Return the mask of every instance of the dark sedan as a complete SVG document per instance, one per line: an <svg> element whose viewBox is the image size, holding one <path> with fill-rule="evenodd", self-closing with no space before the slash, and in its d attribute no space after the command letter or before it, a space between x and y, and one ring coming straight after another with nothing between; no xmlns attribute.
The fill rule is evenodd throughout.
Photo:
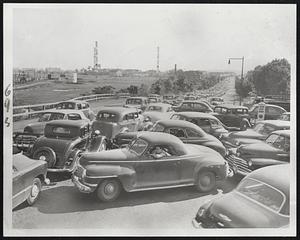
<svg viewBox="0 0 300 240"><path fill-rule="evenodd" d="M245 175L252 171L265 166L281 164L288 163L290 162L290 130L279 130L271 133L265 141L260 141L256 143L251 144L243 145L236 149L236 151L232 151L226 158L230 166L234 173L238 174Z"/></svg>
<svg viewBox="0 0 300 240"><path fill-rule="evenodd" d="M283 165L271 166L259 169L246 176L239 184L236 189L218 198L208 202L201 206L192 222L195 228L275 228L288 227L290 219L290 166L288 163Z"/></svg>
<svg viewBox="0 0 300 240"><path fill-rule="evenodd" d="M196 125L190 122L182 120L161 120L156 122L150 131L155 132L163 132L168 133L177 137L185 143L201 145L211 148L218 152L223 156L225 156L225 148L221 142L215 137L209 134L208 134ZM119 146L124 146L130 143L133 139L137 137L139 133L137 132L127 132L125 133L121 133L117 135L114 142Z"/></svg>
<svg viewBox="0 0 300 240"><path fill-rule="evenodd" d="M288 121L276 120L267 120L259 122L251 129L248 129L244 131L234 132L222 134L220 139L226 148L234 148L238 147L242 144L248 144L257 142L263 140L265 140L269 134L275 131L280 130L286 130L290 129L290 122Z"/></svg>
<svg viewBox="0 0 300 240"><path fill-rule="evenodd" d="M179 106L173 107L174 111L178 112L189 111L201 112L208 113L212 113L213 111L213 109L206 103L202 101L196 100L184 100Z"/></svg>
<svg viewBox="0 0 300 240"><path fill-rule="evenodd" d="M51 182L46 178L47 168L47 162L40 160L33 160L27 157L21 153L13 154L13 181L12 190L13 194L12 199L12 208L14 208L25 201L30 205L34 204L37 200L41 192L42 183L45 182L47 185Z"/></svg>

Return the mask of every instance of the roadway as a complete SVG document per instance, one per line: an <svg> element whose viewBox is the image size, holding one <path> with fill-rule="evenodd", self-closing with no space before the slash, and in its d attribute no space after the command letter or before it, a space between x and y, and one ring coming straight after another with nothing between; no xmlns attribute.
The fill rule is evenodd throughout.
<svg viewBox="0 0 300 240"><path fill-rule="evenodd" d="M201 234L199 229L194 229L191 222L201 204L207 200L215 198L229 192L236 187L241 178L230 178L223 182L219 182L216 189L212 192L206 194L197 192L194 187L190 187L129 193L123 192L115 202L109 203L99 202L94 195L80 193L73 185L68 175L58 174L52 174L49 177L51 181L50 186L44 186L40 198L35 205L29 207L23 204L14 209L12 213L12 218L13 228L20 229L60 229L65 228L77 230L81 228L103 230L108 234L115 234L124 233L129 231L133 234L142 234L149 231L155 234L173 234L185 232L186 235L193 234ZM104 105L122 105L126 99L107 99L96 102L91 102L91 107L95 112ZM225 86L223 98L229 101L234 95L232 79L230 83ZM14 132L17 128L22 129L26 121L21 121L14 124Z"/></svg>

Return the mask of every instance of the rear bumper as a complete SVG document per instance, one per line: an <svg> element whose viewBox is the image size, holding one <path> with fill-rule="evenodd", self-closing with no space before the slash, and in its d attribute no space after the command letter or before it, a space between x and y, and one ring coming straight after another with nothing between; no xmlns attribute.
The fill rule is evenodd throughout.
<svg viewBox="0 0 300 240"><path fill-rule="evenodd" d="M80 192L86 193L90 193L94 192L97 186L96 184L92 186L93 185L90 185L88 186L80 182L78 177L73 175L72 176L72 181L76 187Z"/></svg>

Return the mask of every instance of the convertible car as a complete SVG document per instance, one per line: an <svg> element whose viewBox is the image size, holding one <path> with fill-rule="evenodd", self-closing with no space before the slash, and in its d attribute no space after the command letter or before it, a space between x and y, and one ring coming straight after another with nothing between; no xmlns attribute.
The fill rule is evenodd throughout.
<svg viewBox="0 0 300 240"><path fill-rule="evenodd" d="M290 180L290 164L286 164L282 165L272 166L262 168L255 171L246 176L239 184L236 189L220 197L205 203L199 209L195 217L192 221L194 227L199 228L274 228L289 227L290 212Z"/></svg>
<svg viewBox="0 0 300 240"><path fill-rule="evenodd" d="M47 163L44 161L38 161L30 159L21 153L13 154L13 181L12 190L13 194L12 199L12 208L14 208L25 201L30 205L34 204L37 200L41 192L42 183L50 184L50 180L46 177L47 171Z"/></svg>
<svg viewBox="0 0 300 240"><path fill-rule="evenodd" d="M279 130L271 133L265 141L260 141L256 143L249 144L240 146L234 151L229 150L230 154L226 158L232 170L236 174L246 175L256 169L267 166L288 163L290 162L290 130Z"/></svg>
<svg viewBox="0 0 300 240"><path fill-rule="evenodd" d="M222 143L215 137L209 134L208 134L196 125L190 122L182 120L161 120L156 122L150 130L152 132L163 132L171 134L181 139L184 143L195 144L205 146L210 148L218 152L223 156L225 156L226 150ZM126 133L121 133L117 135L114 140L114 143L119 146L125 146L131 142L135 138L141 133L137 132L128 132Z"/></svg>
<svg viewBox="0 0 300 240"><path fill-rule="evenodd" d="M86 153L82 155L72 176L72 180L77 188L82 192L87 193L95 192L99 199L103 201L113 201L118 197L122 189L128 192L177 187L195 185L198 190L204 192L208 192L215 188L217 180L224 180L229 172L228 164L219 153L209 148L202 146L190 144L185 144L178 138L172 135L166 133L148 132L143 132L126 148L110 150L97 153ZM163 152L159 157L153 155L153 151L159 148Z"/></svg>

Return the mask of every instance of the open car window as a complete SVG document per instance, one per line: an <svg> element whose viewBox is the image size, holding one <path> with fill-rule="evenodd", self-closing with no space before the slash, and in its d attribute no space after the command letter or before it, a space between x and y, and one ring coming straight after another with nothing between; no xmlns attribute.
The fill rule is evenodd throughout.
<svg viewBox="0 0 300 240"><path fill-rule="evenodd" d="M106 112L99 112L97 116L97 120L111 122L117 122L118 118L117 120L117 115L112 113Z"/></svg>
<svg viewBox="0 0 300 240"><path fill-rule="evenodd" d="M134 152L138 155L140 155L144 152L148 145L148 143L142 139L139 138L135 140L129 145L129 150Z"/></svg>
<svg viewBox="0 0 300 240"><path fill-rule="evenodd" d="M176 151L170 146L166 145L157 145L150 147L145 153L145 154L147 158L150 157L153 159L162 159L173 156L177 155Z"/></svg>
<svg viewBox="0 0 300 240"><path fill-rule="evenodd" d="M168 132L172 135L173 135L179 138L185 138L187 137L185 131L183 129L177 128L170 128L166 131Z"/></svg>

